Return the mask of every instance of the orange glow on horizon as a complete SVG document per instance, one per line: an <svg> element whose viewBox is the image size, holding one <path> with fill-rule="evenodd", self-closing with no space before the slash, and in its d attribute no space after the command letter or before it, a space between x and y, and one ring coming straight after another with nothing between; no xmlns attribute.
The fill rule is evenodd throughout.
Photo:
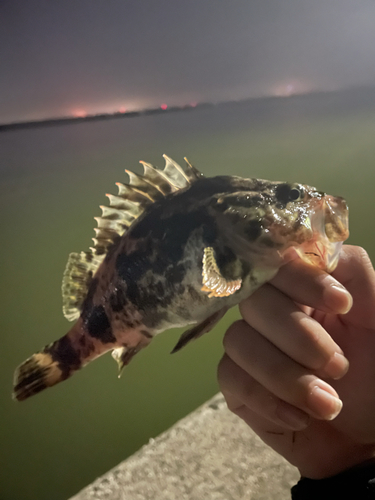
<svg viewBox="0 0 375 500"><path fill-rule="evenodd" d="M88 114L86 110L79 108L81 109L77 109L73 110L72 115L77 118L83 118L87 116L87 114Z"/></svg>

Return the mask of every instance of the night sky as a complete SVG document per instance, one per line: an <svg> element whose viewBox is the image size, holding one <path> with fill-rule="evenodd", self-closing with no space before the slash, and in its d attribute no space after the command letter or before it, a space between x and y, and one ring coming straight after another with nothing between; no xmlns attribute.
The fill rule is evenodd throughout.
<svg viewBox="0 0 375 500"><path fill-rule="evenodd" d="M272 94L285 94L375 84L375 1L370 0L54 0L0 0L0 123L64 115L131 110L165 103L176 104L233 99Z"/></svg>

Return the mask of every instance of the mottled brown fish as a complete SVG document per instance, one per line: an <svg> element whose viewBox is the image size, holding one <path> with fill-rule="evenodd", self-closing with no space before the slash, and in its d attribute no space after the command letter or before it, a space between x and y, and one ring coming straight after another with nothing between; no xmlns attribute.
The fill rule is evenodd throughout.
<svg viewBox="0 0 375 500"><path fill-rule="evenodd" d="M182 335L173 351L177 351L189 341L212 329L228 309L241 301L274 276L284 262L287 250L294 247L303 259L329 271L335 268L342 243L348 236L348 213L345 201L325 194L305 185L228 176L206 178L187 161L184 169L165 155L166 165L163 171L143 162L144 176L127 171L131 181L126 185L118 183L118 196L108 195L110 207L102 206L102 216L98 217L94 247L88 252L70 254L63 280L63 311L68 320L78 320L68 333L29 358L15 370L14 399L23 400L65 379L94 359L110 350L121 370L139 350L148 345L155 335L169 328L194 325Z"/></svg>

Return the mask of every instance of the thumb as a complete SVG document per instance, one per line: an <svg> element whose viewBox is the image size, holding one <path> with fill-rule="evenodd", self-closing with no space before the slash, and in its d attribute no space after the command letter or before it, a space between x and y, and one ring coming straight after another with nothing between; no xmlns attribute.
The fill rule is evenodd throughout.
<svg viewBox="0 0 375 500"><path fill-rule="evenodd" d="M367 253L363 248L356 246L344 245L340 255L339 263L332 276L345 286L345 287L351 294L353 298L353 306L346 316L344 320L365 328L375 328L375 272L370 259Z"/></svg>

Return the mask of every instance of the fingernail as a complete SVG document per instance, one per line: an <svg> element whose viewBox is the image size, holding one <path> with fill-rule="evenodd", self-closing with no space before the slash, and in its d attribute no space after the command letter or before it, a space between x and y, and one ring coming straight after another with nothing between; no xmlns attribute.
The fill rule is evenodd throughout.
<svg viewBox="0 0 375 500"><path fill-rule="evenodd" d="M285 424L291 429L296 431L305 429L308 425L310 421L310 416L303 411L291 406L285 402L281 401L278 405L275 412L277 417Z"/></svg>
<svg viewBox="0 0 375 500"><path fill-rule="evenodd" d="M339 352L335 352L334 354L324 368L324 372L330 377L336 380L341 378L347 373L349 366L349 362L345 356Z"/></svg>
<svg viewBox="0 0 375 500"><path fill-rule="evenodd" d="M332 420L340 413L343 405L336 392L333 388L321 380L317 380L311 390L308 396L308 405L313 414L319 419Z"/></svg>
<svg viewBox="0 0 375 500"><path fill-rule="evenodd" d="M351 294L339 283L336 282L327 289L332 291L328 294L327 301L329 306L333 311L337 313L344 314L348 313L352 306L353 300Z"/></svg>

